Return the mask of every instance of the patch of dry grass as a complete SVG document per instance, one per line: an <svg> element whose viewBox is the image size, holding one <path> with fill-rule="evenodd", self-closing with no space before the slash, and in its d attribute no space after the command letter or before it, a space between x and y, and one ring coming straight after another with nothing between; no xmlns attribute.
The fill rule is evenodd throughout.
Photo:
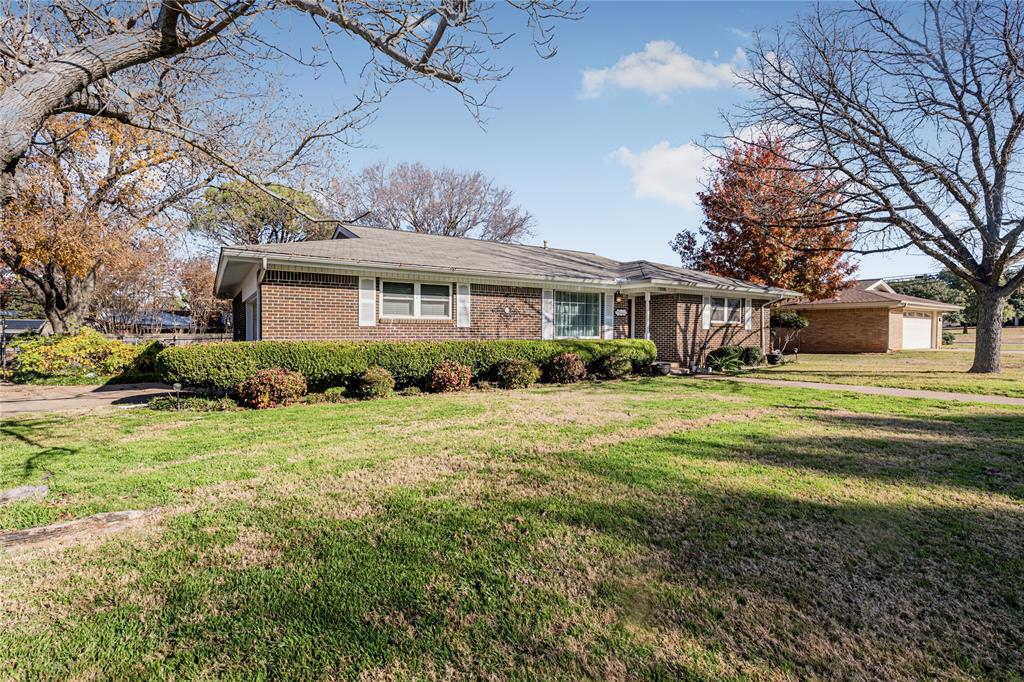
<svg viewBox="0 0 1024 682"><path fill-rule="evenodd" d="M957 350L933 350L929 351L906 351L884 354L800 354L798 361L773 367L767 366L748 372L753 376L786 380L933 390L963 393L1000 395L1014 397L1024 397L1024 353L1006 352L1002 354L1003 371L999 374L972 374L968 372L973 360L973 351Z"/></svg>
<svg viewBox="0 0 1024 682"><path fill-rule="evenodd" d="M96 425L112 442L101 447L83 433L76 445L84 455L127 449L125 458L109 460L107 480L87 467L65 510L104 495L132 499L135 485L167 485L169 502L163 524L69 550L0 559L0 671L68 677L336 677L755 678L974 679L1023 675L1024 463L1019 456L1024 410L709 383L697 385L666 380L507 393L494 392L203 417L145 441L111 424ZM158 445L169 434L194 440L228 431L236 434L235 461L227 461L224 441L206 449ZM195 476L181 487L177 462L185 469L225 464L222 477Z"/></svg>

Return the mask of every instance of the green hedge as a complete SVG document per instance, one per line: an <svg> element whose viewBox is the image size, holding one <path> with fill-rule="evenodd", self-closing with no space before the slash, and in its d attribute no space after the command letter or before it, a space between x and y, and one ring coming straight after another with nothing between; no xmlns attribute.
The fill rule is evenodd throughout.
<svg viewBox="0 0 1024 682"><path fill-rule="evenodd" d="M399 387L421 385L434 367L444 360L459 362L472 368L475 379L489 378L499 360L508 358L523 359L543 367L551 358L565 352L577 353L588 364L613 353L625 355L633 362L636 369L644 368L655 360L656 350L653 342L637 339L616 340L563 340L541 341L519 340L420 342L343 342L285 341L232 342L171 347L162 351L156 358L157 372L162 381L222 391L227 391L259 370L278 367L301 372L313 390L346 384L356 375L375 365L390 371Z"/></svg>

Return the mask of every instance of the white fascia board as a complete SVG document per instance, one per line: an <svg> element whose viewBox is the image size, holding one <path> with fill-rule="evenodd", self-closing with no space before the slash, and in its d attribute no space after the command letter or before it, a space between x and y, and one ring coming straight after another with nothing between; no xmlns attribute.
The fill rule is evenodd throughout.
<svg viewBox="0 0 1024 682"><path fill-rule="evenodd" d="M214 285L213 289L215 297L220 292L224 271L226 267L227 261L225 257L225 250L223 246L219 252Z"/></svg>
<svg viewBox="0 0 1024 682"><path fill-rule="evenodd" d="M916 309L932 311L944 311L953 312L963 310L963 306L959 306L938 302L931 304L916 302L905 302L901 305L910 310L914 310Z"/></svg>
<svg viewBox="0 0 1024 682"><path fill-rule="evenodd" d="M564 290L617 291L641 291L655 287L682 293L689 292L699 294L742 294L747 296L777 300L795 297L801 295L784 289L751 287L705 287L666 280L646 280L567 278L520 275L512 274L504 276L461 269L419 268L397 267L393 265L368 262L349 263L317 258L276 254L267 254L256 251L225 249L221 258L258 264L265 260L268 264L298 271L337 273L368 276L389 273L397 277L452 281L456 279L467 282L511 286L522 286L540 288L556 286Z"/></svg>
<svg viewBox="0 0 1024 682"><path fill-rule="evenodd" d="M664 293L690 293L698 295L705 295L767 299L771 301L777 301L800 296L795 292L790 292L786 290L737 287L715 287L684 284L663 280L649 280L645 282L633 282L620 287L624 293L629 292L642 293L646 291L657 293L656 289Z"/></svg>
<svg viewBox="0 0 1024 682"><path fill-rule="evenodd" d="M355 276L382 275L390 275L399 279L412 279L442 281L459 281L510 286L525 286L540 288L556 285L564 289L574 288L599 291L614 291L620 288L616 279L569 279L550 277L535 277L520 275L499 276L459 269L408 268L370 262L344 263L320 259L269 254L265 255L257 252L228 254L236 261L258 264L265 259L268 265L294 271L349 274Z"/></svg>

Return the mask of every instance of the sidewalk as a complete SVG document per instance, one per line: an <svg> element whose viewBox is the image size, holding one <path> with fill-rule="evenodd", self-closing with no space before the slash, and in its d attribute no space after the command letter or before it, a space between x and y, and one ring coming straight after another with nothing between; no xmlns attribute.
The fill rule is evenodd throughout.
<svg viewBox="0 0 1024 682"><path fill-rule="evenodd" d="M1009 405L1024 405L1024 398L916 389L905 389L886 387L841 384L744 377L734 377L714 375L697 375L693 378L705 380L731 381L783 387L791 387L838 391L909 398L920 398L938 400Z"/></svg>
<svg viewBox="0 0 1024 682"><path fill-rule="evenodd" d="M172 389L168 386L158 383L54 386L0 384L0 418L31 413L76 412L105 408L143 405L156 396L168 394Z"/></svg>

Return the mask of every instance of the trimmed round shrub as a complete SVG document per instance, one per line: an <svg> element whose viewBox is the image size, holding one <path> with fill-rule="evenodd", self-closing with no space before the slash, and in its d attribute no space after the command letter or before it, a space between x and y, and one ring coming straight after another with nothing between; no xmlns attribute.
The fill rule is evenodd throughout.
<svg viewBox="0 0 1024 682"><path fill-rule="evenodd" d="M750 366L758 366L765 363L765 355L763 349L757 346L752 347L744 347L740 356L740 360L743 365Z"/></svg>
<svg viewBox="0 0 1024 682"><path fill-rule="evenodd" d="M259 371L236 386L235 392L241 404L259 409L288 405L307 393L307 382L300 373L281 368L272 368Z"/></svg>
<svg viewBox="0 0 1024 682"><path fill-rule="evenodd" d="M592 369L592 373L607 379L616 379L625 377L631 374L633 370L632 361L627 357L623 355L613 353L597 360L594 364Z"/></svg>
<svg viewBox="0 0 1024 682"><path fill-rule="evenodd" d="M508 358L497 362L494 373L496 382L502 389L512 389L525 388L538 381L541 375L540 369L534 364L526 360L512 358Z"/></svg>
<svg viewBox="0 0 1024 682"><path fill-rule="evenodd" d="M587 376L585 363L577 353L567 352L555 356L547 365L545 374L547 381L552 383L567 384L579 382Z"/></svg>
<svg viewBox="0 0 1024 682"><path fill-rule="evenodd" d="M385 368L377 366L371 366L356 379L355 392L361 399L373 399L390 397L395 387L395 380L391 373Z"/></svg>
<svg viewBox="0 0 1024 682"><path fill-rule="evenodd" d="M472 376L472 369L468 366L458 362L450 361L443 361L433 368L427 380L427 388L433 392L456 392L468 389Z"/></svg>
<svg viewBox="0 0 1024 682"><path fill-rule="evenodd" d="M955 344L956 339L953 333L945 330L942 334L942 345L951 345Z"/></svg>
<svg viewBox="0 0 1024 682"><path fill-rule="evenodd" d="M348 396L345 388L340 386L327 388L323 393L326 402L341 402L347 399Z"/></svg>

